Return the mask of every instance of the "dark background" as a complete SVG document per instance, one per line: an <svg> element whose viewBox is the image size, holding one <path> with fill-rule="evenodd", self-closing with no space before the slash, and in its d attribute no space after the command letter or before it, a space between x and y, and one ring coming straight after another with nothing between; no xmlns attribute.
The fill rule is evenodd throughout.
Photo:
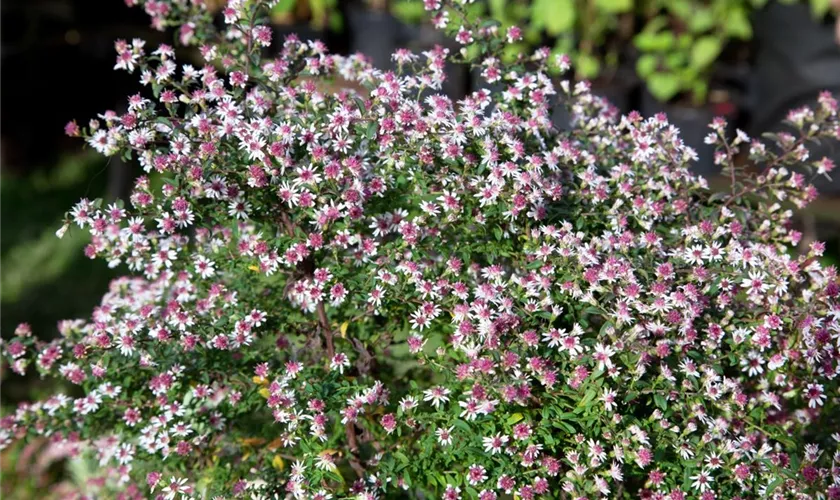
<svg viewBox="0 0 840 500"><path fill-rule="evenodd" d="M163 39L164 34L148 29L148 17L139 9L128 9L123 2L106 0L4 0L0 14L2 25L0 108L2 184L0 215L0 251L3 267L0 300L2 331L6 338L20 321L29 321L38 335L53 336L57 319L86 315L97 301L111 274L103 263L89 261L78 251L82 245L79 234L67 241L47 237L59 227L62 214L83 196L96 197L106 195L109 175L105 159L84 149L82 140L64 137L63 125L73 118L84 124L99 112L124 106L125 97L138 90L137 76L114 71L114 39L144 37L151 43Z"/></svg>

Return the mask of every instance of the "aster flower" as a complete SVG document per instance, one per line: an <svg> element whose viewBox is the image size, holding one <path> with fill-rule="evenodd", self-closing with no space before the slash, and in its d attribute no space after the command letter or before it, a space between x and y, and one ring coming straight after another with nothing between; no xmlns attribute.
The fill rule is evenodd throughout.
<svg viewBox="0 0 840 500"><path fill-rule="evenodd" d="M448 446L452 444L453 438L452 432L455 427L441 428L436 429L435 433L438 439L438 442L443 446Z"/></svg>

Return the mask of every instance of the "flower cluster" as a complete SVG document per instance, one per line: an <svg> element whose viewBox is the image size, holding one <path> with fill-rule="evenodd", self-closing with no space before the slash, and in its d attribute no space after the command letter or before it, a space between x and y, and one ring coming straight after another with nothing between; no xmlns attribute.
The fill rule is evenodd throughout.
<svg viewBox="0 0 840 500"><path fill-rule="evenodd" d="M584 84L561 79L569 60L542 50L508 65L500 54L518 34L469 23L462 2L424 1L435 22L466 46L459 55L438 47L423 54L397 51L398 72L372 69L361 56L331 56L322 44L288 38L278 46L263 23L270 1L230 0L216 25L201 0L130 0L144 7L158 27L177 26L178 43L199 48L204 67L176 63L173 47L146 48L141 40L118 41L116 68L138 74L148 91L129 97L125 113L106 112L83 128L71 122L66 130L103 154L136 159L145 170L127 204L82 200L71 210L59 237L73 224L91 234L85 254L132 273L113 282L89 320L62 321L56 341L39 341L24 324L2 346L4 358L18 374L30 368L65 381L69 392L24 405L0 420L0 446L41 435L100 465L95 495L117 498L338 498L431 497L449 499L638 497L652 499L840 498L840 432L837 376L840 371L840 290L836 269L821 266L822 243L795 254L801 235L791 228L792 205L802 207L817 196L806 175L828 174L830 161L808 158L807 141L840 137L838 103L824 94L817 109L794 110L788 119L796 132L778 134L768 146L741 133L728 142L720 119L712 123L708 142L718 146L716 160L732 179L731 192L714 193L685 167L695 156L664 117L619 116ZM474 63L494 85L455 102L440 93L446 60ZM574 129L560 132L550 120L556 106L567 106Z"/></svg>

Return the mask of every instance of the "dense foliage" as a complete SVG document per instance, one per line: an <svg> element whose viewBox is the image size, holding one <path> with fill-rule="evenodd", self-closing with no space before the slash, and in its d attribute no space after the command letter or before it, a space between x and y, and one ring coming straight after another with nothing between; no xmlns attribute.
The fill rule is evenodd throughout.
<svg viewBox="0 0 840 500"><path fill-rule="evenodd" d="M218 30L200 0L132 0L144 7L157 27L176 26L180 44L199 47L206 66L178 65L170 46L147 49L141 40L117 41L117 68L138 73L146 92L129 97L126 113L106 112L83 128L68 123L67 134L82 136L97 152L136 159L150 175L138 178L128 206L83 200L72 209L59 237L73 224L92 234L86 255L132 271L113 283L89 319L61 322L57 341L39 342L23 324L2 351L14 371L35 370L79 386L80 397L59 394L18 408L0 421L2 446L41 435L70 453L97 460L102 474L80 489L107 498L347 498L597 498L840 498L838 375L840 368L840 290L835 269L820 267L821 243L799 256L792 252L801 236L790 228L792 206L801 207L817 196L806 175L825 175L834 167L828 160L808 159L806 141L840 137L837 102L825 94L816 110L795 110L788 118L799 134L780 134L767 146L742 134L727 144L722 120L712 124L707 142L718 145L716 160L732 177L731 193L714 194L685 168L695 155L663 117L620 116L581 84L557 79L569 62L542 49L509 65L499 55L522 32L464 23L462 4L425 0L434 22L463 44L478 43L483 77L504 91L478 91L456 103L439 93L447 51L396 52L400 73L379 72L359 58L328 55L322 45L288 38L273 57L262 56L273 41L263 21L271 2L230 0ZM548 118L559 101L570 108L575 129L560 133ZM742 151L750 160L738 168L734 158ZM355 88L330 91L325 84Z"/></svg>
<svg viewBox="0 0 840 500"><path fill-rule="evenodd" d="M523 41L508 45L503 55L511 57L551 41L553 53L568 54L573 63L576 77L594 80L602 85L617 88L632 86L632 71L624 71L622 67L635 67L635 73L653 97L662 102L676 100L696 106L706 105L711 85L720 83L720 58L727 48L732 51L732 45L749 43L753 36L752 17L769 5L768 0L478 0L469 2L465 10L468 17L477 16L497 20L503 28L516 25L523 28ZM817 29L831 9L831 0L778 0L783 4L808 3ZM403 19L416 20L423 17L419 0L399 0L392 3L392 10ZM281 2L278 7L292 8L290 2Z"/></svg>

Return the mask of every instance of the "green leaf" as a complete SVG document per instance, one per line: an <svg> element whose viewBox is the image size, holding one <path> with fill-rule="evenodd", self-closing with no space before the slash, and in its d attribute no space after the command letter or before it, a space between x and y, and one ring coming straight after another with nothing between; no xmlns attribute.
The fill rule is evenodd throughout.
<svg viewBox="0 0 840 500"><path fill-rule="evenodd" d="M272 9L272 14L286 14L292 11L296 4L296 0L280 0Z"/></svg>
<svg viewBox="0 0 840 500"><path fill-rule="evenodd" d="M507 19L505 9L507 1L503 0L489 0L489 7L491 16L495 19L503 23L507 23ZM421 6L420 2L417 2L417 5Z"/></svg>
<svg viewBox="0 0 840 500"><path fill-rule="evenodd" d="M663 15L659 15L650 19L641 31L647 33L656 33L661 31L669 26L670 21L668 17Z"/></svg>
<svg viewBox="0 0 840 500"><path fill-rule="evenodd" d="M676 70L685 67L687 63L688 57L688 52L674 51L667 54L664 58L664 67L669 70Z"/></svg>
<svg viewBox="0 0 840 500"><path fill-rule="evenodd" d="M690 18L696 8L695 4L698 2L683 0L670 0L664 3L669 12L681 20L686 20Z"/></svg>
<svg viewBox="0 0 840 500"><path fill-rule="evenodd" d="M309 0L309 3L312 15L312 25L318 28L322 28L326 26L327 20L327 0Z"/></svg>
<svg viewBox="0 0 840 500"><path fill-rule="evenodd" d="M390 7L391 13L398 19L409 24L418 24L424 19L425 13L422 3L411 0L403 0L393 3Z"/></svg>
<svg viewBox="0 0 840 500"><path fill-rule="evenodd" d="M507 3L507 7L510 14L514 22L525 23L526 24L531 15L531 6L527 3L523 3L519 2L511 4L503 0L502 1L503 3Z"/></svg>
<svg viewBox="0 0 840 500"><path fill-rule="evenodd" d="M458 419L457 419L452 422L454 426L466 432L471 432L471 429L468 423L462 420Z"/></svg>
<svg viewBox="0 0 840 500"><path fill-rule="evenodd" d="M532 9L532 22L536 22L545 27L545 31L552 36L556 36L571 30L574 24L575 18L575 10L573 0L535 0Z"/></svg>
<svg viewBox="0 0 840 500"><path fill-rule="evenodd" d="M514 62L520 54L524 54L528 50L528 46L524 43L514 43L512 44L506 44L503 50L502 60L507 63Z"/></svg>
<svg viewBox="0 0 840 500"><path fill-rule="evenodd" d="M508 425L513 425L517 423L523 419L525 417L520 413L515 413L508 417L507 422Z"/></svg>
<svg viewBox="0 0 840 500"><path fill-rule="evenodd" d="M636 71L639 76L643 78L646 78L655 72L657 68L658 62L657 57L651 54L645 54L641 55L637 61L636 67Z"/></svg>
<svg viewBox="0 0 840 500"><path fill-rule="evenodd" d="M343 18L341 14L336 11L331 11L328 17L328 22L330 30L334 32L342 32L344 27L343 22Z"/></svg>
<svg viewBox="0 0 840 500"><path fill-rule="evenodd" d="M737 7L730 10L726 21L723 25L726 34L733 37L744 40L752 38L752 28L746 11L742 7Z"/></svg>
<svg viewBox="0 0 840 500"><path fill-rule="evenodd" d="M603 11L614 14L628 12L632 9L633 4L633 0L596 0L595 3L598 8Z"/></svg>
<svg viewBox="0 0 840 500"><path fill-rule="evenodd" d="M576 432L576 430L573 426L566 422L560 421L554 421L553 423L553 427L558 428L560 428L571 434L577 433Z"/></svg>
<svg viewBox="0 0 840 500"><path fill-rule="evenodd" d="M444 487L447 485L447 481L445 477L441 474L436 472L431 475L436 479L440 485Z"/></svg>
<svg viewBox="0 0 840 500"><path fill-rule="evenodd" d="M592 80L600 73L600 61L592 55L581 53L577 55L577 59L575 65L576 71L580 78Z"/></svg>
<svg viewBox="0 0 840 500"><path fill-rule="evenodd" d="M696 69L701 71L709 67L716 60L720 53L722 48L722 43L720 38L716 36L705 36L696 40L691 50L691 66Z"/></svg>
<svg viewBox="0 0 840 500"><path fill-rule="evenodd" d="M578 404L578 407L583 408L588 407L595 398L596 397L596 393L594 389L590 389L586 391L584 396Z"/></svg>
<svg viewBox="0 0 840 500"><path fill-rule="evenodd" d="M634 37L634 42L637 48L644 52L662 52L667 51L673 48L676 42L676 39L673 33L667 31L658 33L654 32L643 31Z"/></svg>
<svg viewBox="0 0 840 500"><path fill-rule="evenodd" d="M409 463L409 459L405 454L400 451L396 451L393 453L395 457L403 463Z"/></svg>
<svg viewBox="0 0 840 500"><path fill-rule="evenodd" d="M368 126L365 134L367 138L371 140L375 139L377 132L377 125L375 122L371 122Z"/></svg>
<svg viewBox="0 0 840 500"><path fill-rule="evenodd" d="M702 33L712 29L715 24L715 19L712 10L708 8L697 8L693 14L688 20L689 29L694 33Z"/></svg>
<svg viewBox="0 0 840 500"><path fill-rule="evenodd" d="M690 478L694 474L695 468L687 465L684 469L684 479L682 487L687 490L691 488L692 482Z"/></svg>
<svg viewBox="0 0 840 500"><path fill-rule="evenodd" d="M828 13L831 7L831 0L810 0L811 12L814 17L820 20L824 18Z"/></svg>
<svg viewBox="0 0 840 500"><path fill-rule="evenodd" d="M655 72L646 79L647 88L656 99L662 102L667 102L677 95L680 90L680 85L676 76L671 73Z"/></svg>
<svg viewBox="0 0 840 500"><path fill-rule="evenodd" d="M667 409L667 402L663 396L659 394L654 394L654 401L657 407L658 407L663 411Z"/></svg>
<svg viewBox="0 0 840 500"><path fill-rule="evenodd" d="M691 87L692 98L695 104L699 106L704 104L706 102L708 93L708 82L705 80L698 80L694 81Z"/></svg>
<svg viewBox="0 0 840 500"><path fill-rule="evenodd" d="M712 297L716 296L719 289L720 281L721 283L722 278L719 277L715 279L714 280L711 285L709 291L709 296L713 296Z"/></svg>

